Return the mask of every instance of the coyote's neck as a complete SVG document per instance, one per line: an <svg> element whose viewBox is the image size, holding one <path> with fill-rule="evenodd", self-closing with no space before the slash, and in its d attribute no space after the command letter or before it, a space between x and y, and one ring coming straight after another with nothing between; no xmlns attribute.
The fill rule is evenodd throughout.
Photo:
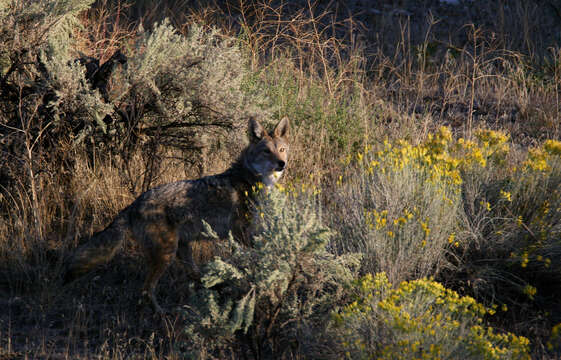
<svg viewBox="0 0 561 360"><path fill-rule="evenodd" d="M238 185L248 189L249 191L253 187L257 186L258 183L262 182L261 177L255 174L244 164L244 160L241 158L232 164L232 165L224 174L235 180L238 184Z"/></svg>
<svg viewBox="0 0 561 360"><path fill-rule="evenodd" d="M231 168L244 174L245 179L252 185L256 185L257 183L261 183L269 188L276 184L280 179L284 171L273 171L269 173L263 174L256 170L251 162L246 155L245 150L242 154L232 166Z"/></svg>

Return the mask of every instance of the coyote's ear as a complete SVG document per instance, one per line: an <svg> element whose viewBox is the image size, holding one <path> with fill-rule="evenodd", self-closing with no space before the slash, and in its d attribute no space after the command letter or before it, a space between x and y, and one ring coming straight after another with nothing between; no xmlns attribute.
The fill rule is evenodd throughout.
<svg viewBox="0 0 561 360"><path fill-rule="evenodd" d="M264 128L263 127L255 118L251 117L249 120L249 133L250 141L253 143L259 142L262 138L266 136L267 134Z"/></svg>
<svg viewBox="0 0 561 360"><path fill-rule="evenodd" d="M280 120L273 131L274 137L282 137L287 138L289 134L290 123L289 122L289 118L285 116L284 118Z"/></svg>

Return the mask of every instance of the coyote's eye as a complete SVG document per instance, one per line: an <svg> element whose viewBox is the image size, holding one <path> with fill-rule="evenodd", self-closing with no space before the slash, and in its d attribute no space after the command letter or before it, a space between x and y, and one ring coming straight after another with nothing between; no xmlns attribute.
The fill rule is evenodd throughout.
<svg viewBox="0 0 561 360"><path fill-rule="evenodd" d="M281 148L280 147L279 152L281 152L281 153L285 151L285 148Z"/></svg>

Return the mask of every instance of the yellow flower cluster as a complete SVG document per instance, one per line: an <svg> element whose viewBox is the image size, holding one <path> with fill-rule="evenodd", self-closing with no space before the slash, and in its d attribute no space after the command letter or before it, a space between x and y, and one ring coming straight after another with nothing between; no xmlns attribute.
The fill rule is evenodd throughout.
<svg viewBox="0 0 561 360"><path fill-rule="evenodd" d="M448 238L448 243L455 246L455 247L459 247L460 245L460 243L454 239L456 238L456 233L451 233Z"/></svg>
<svg viewBox="0 0 561 360"><path fill-rule="evenodd" d="M526 294L529 298L533 300L535 295L536 295L537 291L537 290L535 287L528 284L524 287L523 291L525 295Z"/></svg>
<svg viewBox="0 0 561 360"><path fill-rule="evenodd" d="M489 159L498 164L503 164L510 150L508 142L510 140L509 135L499 131L487 130L479 130L474 134L479 143L479 147L482 151L483 155L486 159Z"/></svg>
<svg viewBox="0 0 561 360"><path fill-rule="evenodd" d="M379 230L385 228L387 224L387 218L388 212L389 211L385 210L378 212L378 211L374 209L375 210L365 211L365 220L367 225L370 229L374 229Z"/></svg>
<svg viewBox="0 0 561 360"><path fill-rule="evenodd" d="M428 180L434 183L441 183L446 186L453 185L457 192L462 181L460 170L477 165L485 168L489 160L499 163L503 163L510 150L508 143L509 137L501 132L489 130L481 130L475 133L475 141L462 139L454 140L449 127L441 127L435 134L429 134L426 141L418 145L413 145L401 139L394 144L385 141L383 150L371 153L371 146L365 147L364 152L356 153L356 161L364 167L366 173L371 175L377 172L384 174L400 172L407 167L411 167L417 170L422 170L426 175ZM343 163L349 164L353 158L347 157Z"/></svg>
<svg viewBox="0 0 561 360"><path fill-rule="evenodd" d="M547 343L547 346L548 350L552 351L556 349L561 349L561 323L560 323L552 327L550 338Z"/></svg>
<svg viewBox="0 0 561 360"><path fill-rule="evenodd" d="M560 141L552 140L546 140L544 143L544 149L549 155L556 156L561 156L561 143Z"/></svg>
<svg viewBox="0 0 561 360"><path fill-rule="evenodd" d="M510 202L512 201L511 197L511 193L509 192L507 192L501 189L500 192L501 198L505 199L506 201Z"/></svg>
<svg viewBox="0 0 561 360"><path fill-rule="evenodd" d="M475 137L480 141L484 148L489 149L493 149L494 152L498 152L502 151L508 153L509 149L507 143L509 141L509 137L506 133L490 130L484 130L479 130L475 133Z"/></svg>
<svg viewBox="0 0 561 360"><path fill-rule="evenodd" d="M528 154L528 158L523 164L523 172L528 170L539 171L545 172L550 170L550 167L548 163L549 155L543 148L535 148L533 149L529 149Z"/></svg>
<svg viewBox="0 0 561 360"><path fill-rule="evenodd" d="M448 128L442 127L436 134L430 135L427 141L423 144L415 146L406 141L402 140L393 145L388 142L384 142L384 148L378 152L370 153L365 157L361 152L356 156L359 163L363 164L366 173L372 175L376 172L383 174L392 174L399 173L409 167L419 171L427 177L427 180L437 184L456 185L461 184L461 178L458 170L459 160L451 157L448 151L448 144L451 140L451 135Z"/></svg>
<svg viewBox="0 0 561 360"><path fill-rule="evenodd" d="M432 280L426 279L403 282L394 290L383 272L374 276L369 275L354 281L353 286L357 291L356 300L333 316L337 328L342 330L343 338L341 342L348 358L407 359L436 359L463 357L467 359L528 359L529 340L509 333L499 334L492 329L482 326L484 316L495 312L486 308L470 297L463 297ZM361 337L359 329L369 327L368 337ZM370 321L367 326L364 321Z"/></svg>
<svg viewBox="0 0 561 360"><path fill-rule="evenodd" d="M517 336L511 333L496 333L492 327L485 328L479 325L474 325L471 329L469 345L475 352L483 355L483 359L497 360L504 359L531 359L528 353L529 345L529 340L526 338L521 336Z"/></svg>
<svg viewBox="0 0 561 360"><path fill-rule="evenodd" d="M559 160L561 156L561 142L554 140L546 140L542 147L533 148L528 150L528 156L527 160L523 164L523 171L530 169L536 171L546 172L551 170L551 162L555 159Z"/></svg>
<svg viewBox="0 0 561 360"><path fill-rule="evenodd" d="M484 153L477 143L472 141L460 138L457 143L455 147L457 152L464 154L462 164L465 168L476 164L482 167L487 167L487 159L484 154Z"/></svg>
<svg viewBox="0 0 561 360"><path fill-rule="evenodd" d="M503 164L510 150L508 142L510 137L502 132L488 130L478 130L475 134L475 141L468 140L461 138L451 146L453 155L455 158L459 159L459 166L463 169L468 169L475 165L482 167L487 167L489 160L496 164Z"/></svg>

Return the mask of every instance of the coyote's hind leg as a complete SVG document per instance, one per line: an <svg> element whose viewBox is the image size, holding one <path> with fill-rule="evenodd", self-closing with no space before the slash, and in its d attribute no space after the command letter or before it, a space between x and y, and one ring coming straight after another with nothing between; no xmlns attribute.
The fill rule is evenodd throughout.
<svg viewBox="0 0 561 360"><path fill-rule="evenodd" d="M157 301L155 294L155 290L158 282L161 277L167 268L175 258L175 253L170 254L162 254L156 259L149 260L148 267L148 273L144 284L143 291L143 295L148 298L155 312L163 315L164 311L161 307Z"/></svg>
<svg viewBox="0 0 561 360"><path fill-rule="evenodd" d="M160 278L175 258L178 244L178 239L175 233L159 227L153 226L145 235L146 244L144 248L148 267L148 271L143 290L143 295L147 297L155 311L160 314L164 313L157 300L155 294L155 289Z"/></svg>

